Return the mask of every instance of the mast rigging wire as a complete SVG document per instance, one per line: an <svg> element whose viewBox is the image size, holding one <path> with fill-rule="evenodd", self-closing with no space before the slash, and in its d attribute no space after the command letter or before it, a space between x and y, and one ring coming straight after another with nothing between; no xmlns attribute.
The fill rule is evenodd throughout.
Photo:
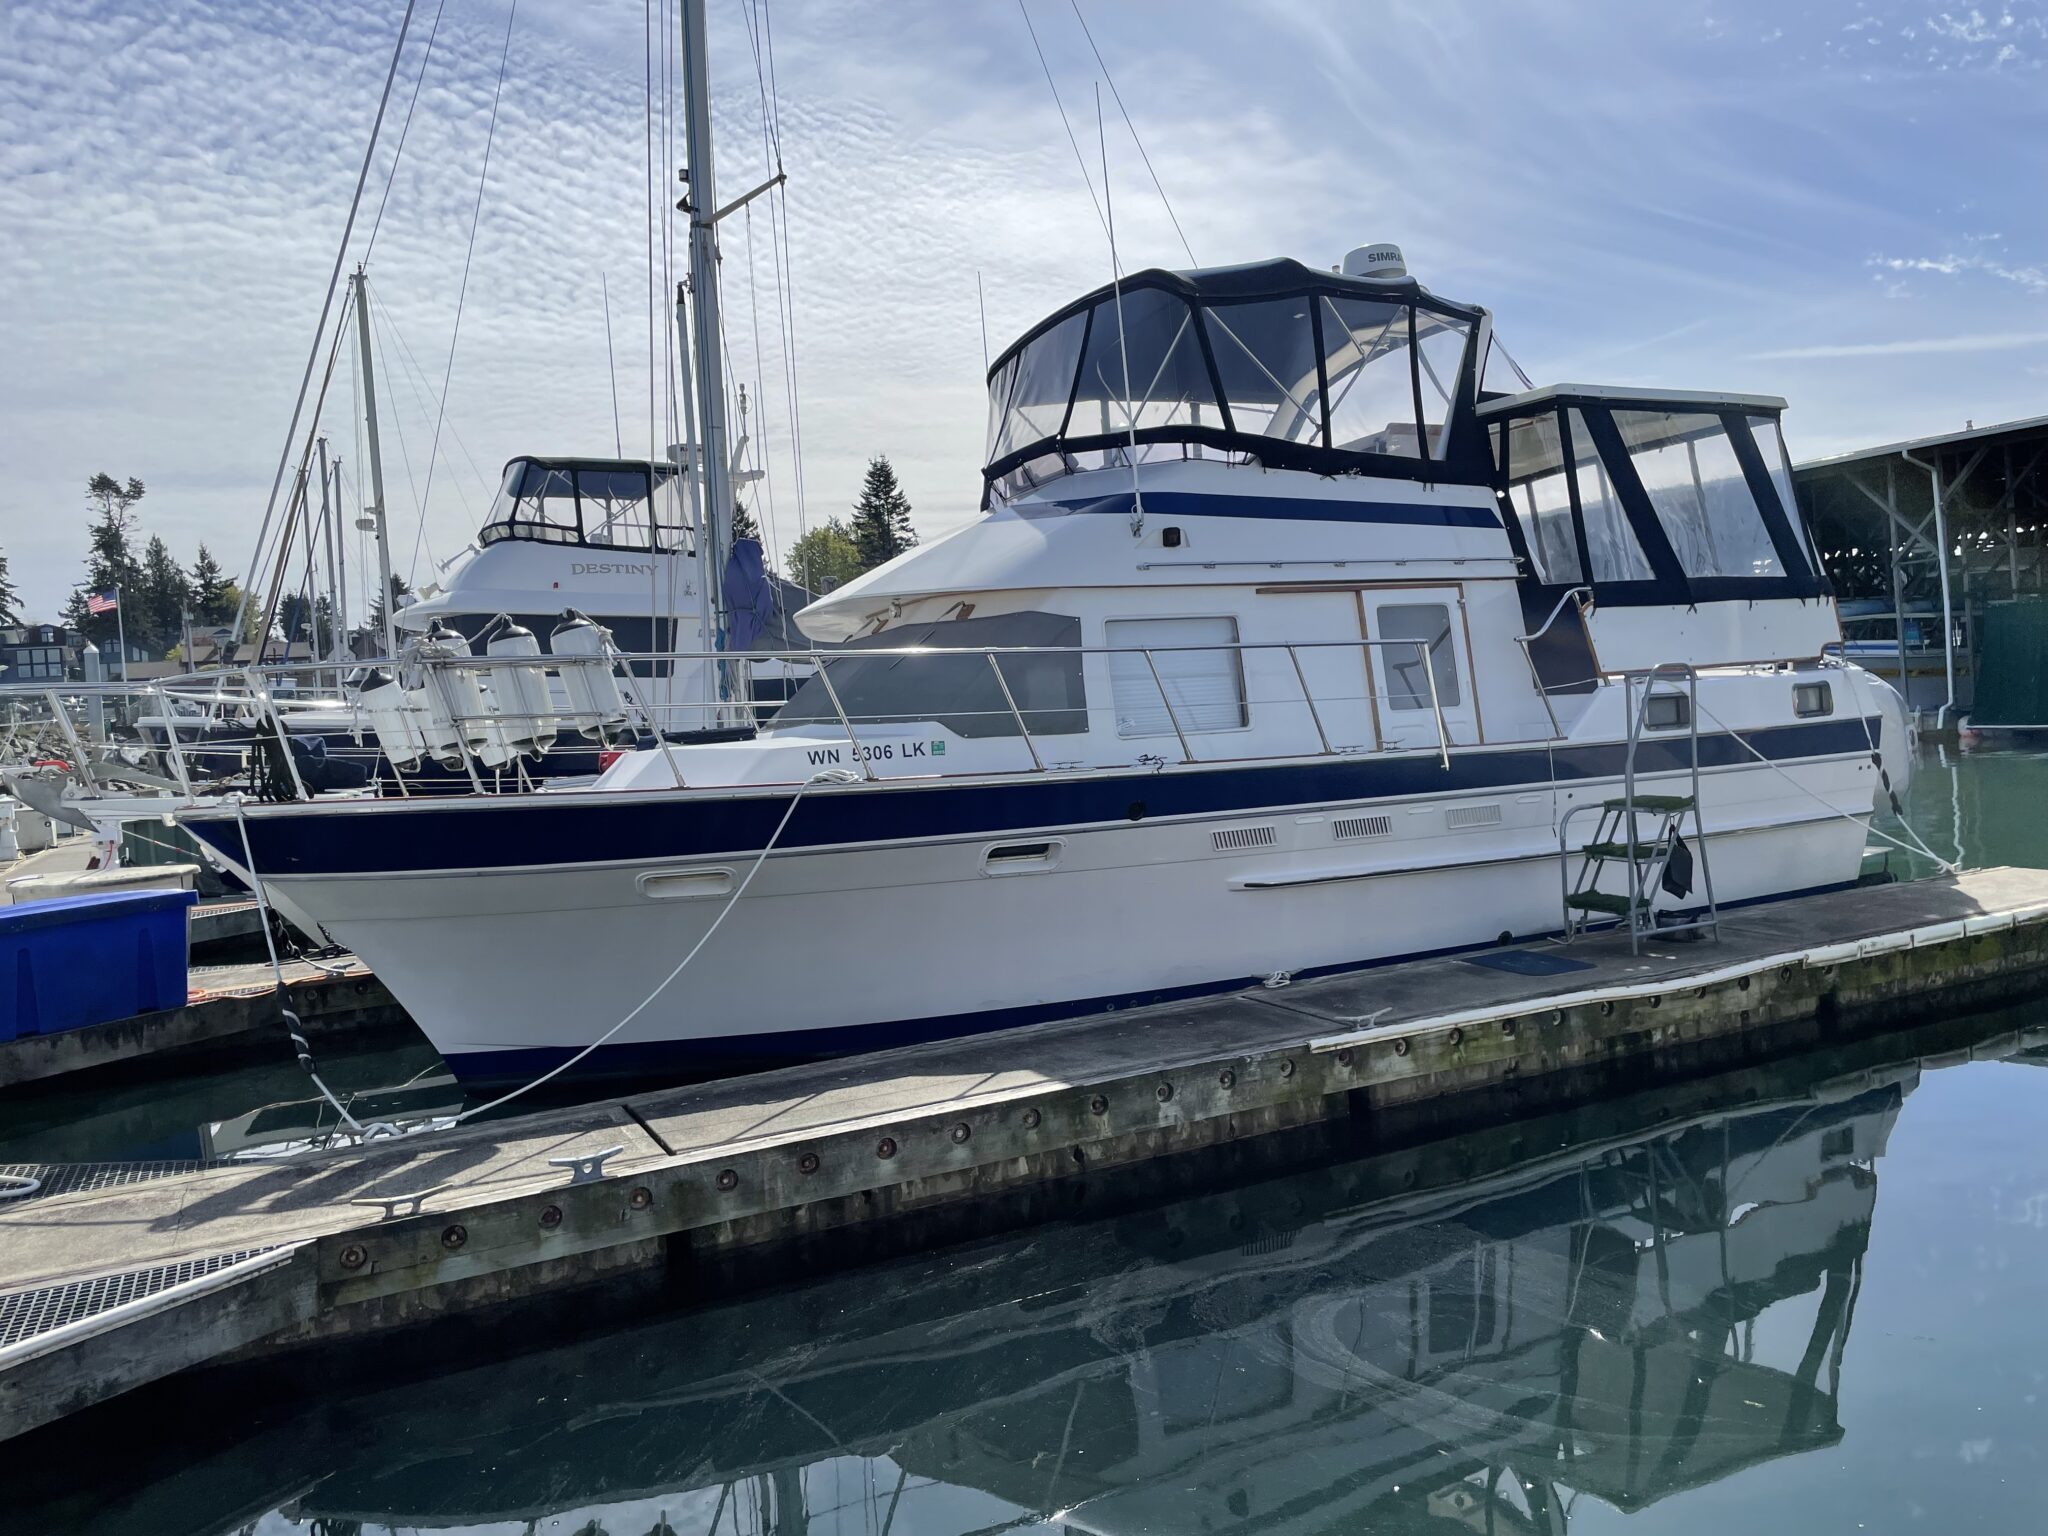
<svg viewBox="0 0 2048 1536"><path fill-rule="evenodd" d="M466 301L466 293L493 147L518 0L511 0L500 66L493 98L483 159L474 206L441 390L441 406L436 415L435 428L426 467L426 489L421 499L419 523L408 578L410 582L416 574L421 546L424 541L428 499L431 493L446 399Z"/></svg>
<svg viewBox="0 0 2048 1536"><path fill-rule="evenodd" d="M1023 18L1067 136L1088 189L1092 204L1107 235L1108 225L1101 202L1097 197L1086 163L1056 87L1048 64L1025 5L1025 0L1018 0L1019 11Z"/></svg>
<svg viewBox="0 0 2048 1536"><path fill-rule="evenodd" d="M1074 13L1137 148L1191 264L1199 267L1199 263L1183 230L1127 108L1123 102L1108 66L1094 40L1079 6L1079 0L1070 0Z"/></svg>
<svg viewBox="0 0 2048 1536"><path fill-rule="evenodd" d="M803 453L795 342L795 309L787 200L787 181L783 174L779 97L772 40L772 15L767 0L759 0L758 42L756 48L757 82L765 60L764 154L772 154L773 170L778 179L769 199L771 253L774 263L779 334L783 365L794 491L800 540L807 534L807 484Z"/></svg>
<svg viewBox="0 0 2048 1536"><path fill-rule="evenodd" d="M276 510L278 492L281 487L329 316L398 67L417 1L407 0L370 136L337 251L320 314L273 479L234 626L235 635L242 634L263 551Z"/></svg>
<svg viewBox="0 0 2048 1536"><path fill-rule="evenodd" d="M434 47L446 0L439 1L422 58L419 72L414 81L410 98L369 236L361 259L366 266L374 248L407 140L410 126Z"/></svg>
<svg viewBox="0 0 2048 1536"><path fill-rule="evenodd" d="M445 409L445 397L436 393L394 314L376 290L365 286L374 310L390 342L395 343L413 399L420 404L423 417L429 414L429 405L438 412ZM499 479L484 472L452 419L445 420L446 432L468 462L470 470L483 490L487 512ZM465 511L474 514L459 478L455 483L457 496L463 499Z"/></svg>

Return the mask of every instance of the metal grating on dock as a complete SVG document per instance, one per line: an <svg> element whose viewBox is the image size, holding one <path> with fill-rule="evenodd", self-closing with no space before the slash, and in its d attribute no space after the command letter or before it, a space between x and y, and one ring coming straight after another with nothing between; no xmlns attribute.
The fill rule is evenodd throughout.
<svg viewBox="0 0 2048 1536"><path fill-rule="evenodd" d="M17 1199L32 1200L65 1194L99 1191L203 1170L209 1164L194 1160L163 1160L159 1161L49 1164L31 1163L0 1164L0 1179L25 1178L39 1182L34 1192Z"/></svg>
<svg viewBox="0 0 2048 1536"><path fill-rule="evenodd" d="M170 1288L212 1274L272 1250L271 1245L56 1285L0 1295L0 1349Z"/></svg>

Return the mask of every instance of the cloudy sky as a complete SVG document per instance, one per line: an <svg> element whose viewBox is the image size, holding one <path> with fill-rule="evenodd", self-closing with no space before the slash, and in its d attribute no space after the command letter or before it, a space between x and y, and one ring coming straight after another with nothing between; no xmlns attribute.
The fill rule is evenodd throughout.
<svg viewBox="0 0 2048 1536"><path fill-rule="evenodd" d="M1397 239L1426 285L1490 309L1532 377L1784 393L1795 457L2048 410L2048 11L2039 4L1538 3L1079 0L1195 258L1209 265L1286 254L1325 264L1365 240ZM83 559L83 483L97 469L147 482L142 524L188 559L202 536L233 570L249 559L337 248L405 0L5 0L0 18L0 539L32 615L55 615ZM756 38L771 33L788 225L787 284L778 285L768 202L725 225L726 342L770 476L759 488L774 543L851 504L868 454L891 455L927 534L973 514L983 429L978 273L994 349L1055 304L1108 278L1110 255L1017 0L773 0L711 0L713 84L722 198L767 173ZM419 1L348 259L369 255L398 565L423 582L474 533L500 462L518 452L646 452L650 435L647 42L663 0ZM1109 174L1124 266L1187 266L1188 255L1107 90ZM1092 177L1101 181L1096 62L1071 0L1025 0ZM346 354L324 418L352 481L358 456ZM804 495L798 500L780 305L791 314ZM655 150L664 205L678 157ZM457 346L449 345L478 206Z"/></svg>

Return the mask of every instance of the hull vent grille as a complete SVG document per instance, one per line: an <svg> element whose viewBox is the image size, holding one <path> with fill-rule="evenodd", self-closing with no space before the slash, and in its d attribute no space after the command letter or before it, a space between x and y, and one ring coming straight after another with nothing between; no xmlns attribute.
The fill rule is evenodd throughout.
<svg viewBox="0 0 2048 1536"><path fill-rule="evenodd" d="M1499 825L1503 818L1501 807L1497 804L1478 805L1450 807L1446 812L1446 826L1452 829L1470 828Z"/></svg>
<svg viewBox="0 0 2048 1536"><path fill-rule="evenodd" d="M1277 840L1276 828L1268 825L1219 829L1212 834L1213 847L1218 851L1240 850L1273 846Z"/></svg>
<svg viewBox="0 0 2048 1536"><path fill-rule="evenodd" d="M1385 836L1391 833L1391 818L1383 814L1370 815L1336 819L1332 825L1333 839L1346 840L1367 837Z"/></svg>

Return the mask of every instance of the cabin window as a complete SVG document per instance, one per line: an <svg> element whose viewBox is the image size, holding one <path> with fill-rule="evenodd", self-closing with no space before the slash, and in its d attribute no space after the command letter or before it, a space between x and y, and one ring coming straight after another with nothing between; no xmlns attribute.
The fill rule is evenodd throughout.
<svg viewBox="0 0 2048 1536"><path fill-rule="evenodd" d="M1654 730L1685 729L1691 722L1690 698L1686 695L1674 692L1652 693L1645 701L1643 718L1645 727Z"/></svg>
<svg viewBox="0 0 2048 1536"><path fill-rule="evenodd" d="M1807 718L1831 715L1833 711L1831 684L1825 681L1798 683L1794 685L1794 712L1796 717Z"/></svg>
<svg viewBox="0 0 2048 1536"><path fill-rule="evenodd" d="M1385 604L1377 609L1379 640L1426 641L1430 673L1435 674L1436 703L1446 709L1461 704L1459 677L1451 628L1451 610L1446 604ZM1424 710L1432 708L1429 673L1424 673L1422 653L1414 646L1380 646L1385 673L1389 681L1387 701L1392 710Z"/></svg>
<svg viewBox="0 0 2048 1536"><path fill-rule="evenodd" d="M1182 735L1242 729L1249 723L1236 619L1221 616L1112 620L1105 625L1105 640L1110 648L1112 693L1119 737L1171 736L1177 728Z"/></svg>
<svg viewBox="0 0 2048 1536"><path fill-rule="evenodd" d="M1612 416L1656 515L1682 569L1689 577L1767 577L1783 575L1777 553L1720 417L1703 413L1673 414L1617 409Z"/></svg>
<svg viewBox="0 0 2048 1536"><path fill-rule="evenodd" d="M854 726L937 725L962 738L1017 737L1019 715L1033 736L1082 733L1088 729L1077 618L1027 611L1012 614L903 625L857 639L823 657L822 674L808 678L776 715L773 726L840 724L840 707ZM1043 648L993 656L986 653L1012 647ZM920 651L920 654L861 655L862 651Z"/></svg>
<svg viewBox="0 0 2048 1536"><path fill-rule="evenodd" d="M1649 580L1653 574L1600 457L1582 412L1573 408L1569 413L1575 477L1581 508L1592 580L1602 582Z"/></svg>
<svg viewBox="0 0 2048 1536"><path fill-rule="evenodd" d="M1419 457L1408 327L1409 307L1403 304L1324 297L1320 298L1332 446L1340 449Z"/></svg>

